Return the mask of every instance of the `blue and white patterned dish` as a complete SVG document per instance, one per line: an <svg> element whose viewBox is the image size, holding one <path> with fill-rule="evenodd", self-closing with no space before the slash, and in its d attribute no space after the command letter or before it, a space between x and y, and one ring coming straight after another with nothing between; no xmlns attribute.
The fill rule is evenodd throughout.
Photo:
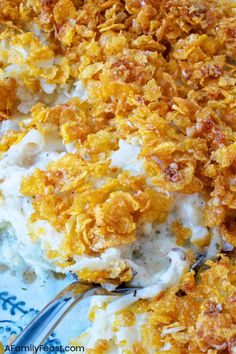
<svg viewBox="0 0 236 354"><path fill-rule="evenodd" d="M19 334L22 330L37 313L40 310L62 289L72 281L68 278L61 280L51 278L43 283L41 281L37 280L30 284L26 284L22 278L11 275L9 271L0 273L0 341L5 346L11 337ZM85 300L74 308L63 320L49 338L46 343L47 346L55 347L60 345L64 346L69 344L70 339L75 337L87 328L90 324L87 318L89 300ZM58 353L57 352L47 351L50 354Z"/></svg>

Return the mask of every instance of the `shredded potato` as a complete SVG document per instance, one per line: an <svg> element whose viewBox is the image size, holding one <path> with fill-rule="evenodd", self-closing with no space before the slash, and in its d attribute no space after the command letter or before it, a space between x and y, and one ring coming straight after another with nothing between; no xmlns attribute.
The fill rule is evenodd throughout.
<svg viewBox="0 0 236 354"><path fill-rule="evenodd" d="M176 196L198 193L205 200L203 226L218 231L225 242L236 247L236 175L236 87L236 6L234 2L215 0L55 0L51 1L31 0L1 0L0 6L0 122L10 122L19 118L19 129L9 129L0 136L0 151L2 156L19 143L32 129L40 132L48 144L52 137L67 149L59 159L49 162L44 170L39 167L22 177L20 194L32 199L33 212L28 221L31 239L35 241L39 236L32 227L39 221L45 220L59 233L64 235L61 250L47 250L47 258L62 268L74 264L73 256L101 256L108 248L120 248L136 242L138 224L147 223L165 223ZM235 263L223 256L219 262L208 261L209 269L201 274L201 280L196 280L193 272L185 274L179 287L172 287L151 300L140 300L127 312L118 314L115 330L120 326L131 326L135 321L134 313L138 311L148 314L147 322L142 327L142 340L133 344L132 352L124 349L123 353L209 353L236 353ZM117 259L111 269L92 271L86 268L77 272L81 280L119 284L133 278L131 266ZM114 164L112 157L120 148L120 142L138 146L136 161L130 160L135 173L121 163ZM67 97L63 102L52 99L55 92L72 84L85 87L87 96L84 100L75 94ZM174 219L171 229L179 247L191 241L192 230ZM101 339L89 353L107 353L115 343ZM209 234L204 240L196 241L201 247L209 246Z"/></svg>

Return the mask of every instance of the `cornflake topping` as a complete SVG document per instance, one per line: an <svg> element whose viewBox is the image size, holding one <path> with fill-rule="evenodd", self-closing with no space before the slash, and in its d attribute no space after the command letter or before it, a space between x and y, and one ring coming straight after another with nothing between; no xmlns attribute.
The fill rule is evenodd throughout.
<svg viewBox="0 0 236 354"><path fill-rule="evenodd" d="M218 229L228 243L236 246L236 224L235 220L236 200L236 106L235 101L236 65L236 24L235 5L232 1L209 0L51 0L1 0L0 8L0 122L11 122L16 115L23 115L19 130L9 130L0 138L0 151L1 155L20 142L31 129L38 130L48 142L52 133L68 151L59 160L50 162L45 170L38 168L22 179L21 194L32 198L34 211L29 221L31 226L39 220L45 220L64 236L61 253L69 265L75 255L99 256L110 247L119 247L134 243L138 224L148 222L164 223L169 213L172 200L176 194L200 193L206 201L204 226ZM150 315L148 326L143 328L143 342L134 347L133 353L143 353L149 345L164 353L208 353L235 352L235 267L227 258L218 263L210 264L211 269L204 273L200 284L189 274L183 279L181 296L176 295L179 289L171 289L159 299L149 302L146 308ZM131 269L125 264L118 262L112 271L90 272L86 269L79 274L82 279L99 282L109 278L118 283L132 279ZM134 148L136 155L117 165L113 164L112 155L120 149L121 141ZM171 226L180 247L191 237L191 231L176 221ZM50 97L72 84L75 88L68 97L53 104ZM104 353L110 344L102 339L91 353ZM86 99L78 99L80 87L86 88ZM57 251L47 254L50 259L58 259Z"/></svg>

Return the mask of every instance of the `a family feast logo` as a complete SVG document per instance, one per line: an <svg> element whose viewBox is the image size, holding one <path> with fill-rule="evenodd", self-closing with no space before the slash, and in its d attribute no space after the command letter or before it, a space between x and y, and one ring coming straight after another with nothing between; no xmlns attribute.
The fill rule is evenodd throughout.
<svg viewBox="0 0 236 354"><path fill-rule="evenodd" d="M9 354L15 352L34 352L32 353L46 352L50 353L57 352L84 352L85 350L84 346L75 345L69 345L65 346L59 345L55 346L51 345L42 345L36 346L34 345L20 346L12 344L13 345L7 345L4 347L2 347L3 351L1 351L1 346L0 349L0 354L4 352Z"/></svg>

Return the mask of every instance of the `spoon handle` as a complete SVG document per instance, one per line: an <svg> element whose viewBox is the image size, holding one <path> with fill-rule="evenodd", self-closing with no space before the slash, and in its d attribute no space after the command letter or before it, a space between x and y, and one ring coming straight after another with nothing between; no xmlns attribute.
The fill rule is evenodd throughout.
<svg viewBox="0 0 236 354"><path fill-rule="evenodd" d="M23 331L16 339L11 345L11 354L19 354L19 347L23 347L21 352L27 351L23 349L25 346L29 346L32 352L36 351L36 348L43 344L64 317L79 301L93 295L104 290L99 287L95 287L91 285L83 284L76 282L68 286L62 291L48 304L38 314L28 325Z"/></svg>

